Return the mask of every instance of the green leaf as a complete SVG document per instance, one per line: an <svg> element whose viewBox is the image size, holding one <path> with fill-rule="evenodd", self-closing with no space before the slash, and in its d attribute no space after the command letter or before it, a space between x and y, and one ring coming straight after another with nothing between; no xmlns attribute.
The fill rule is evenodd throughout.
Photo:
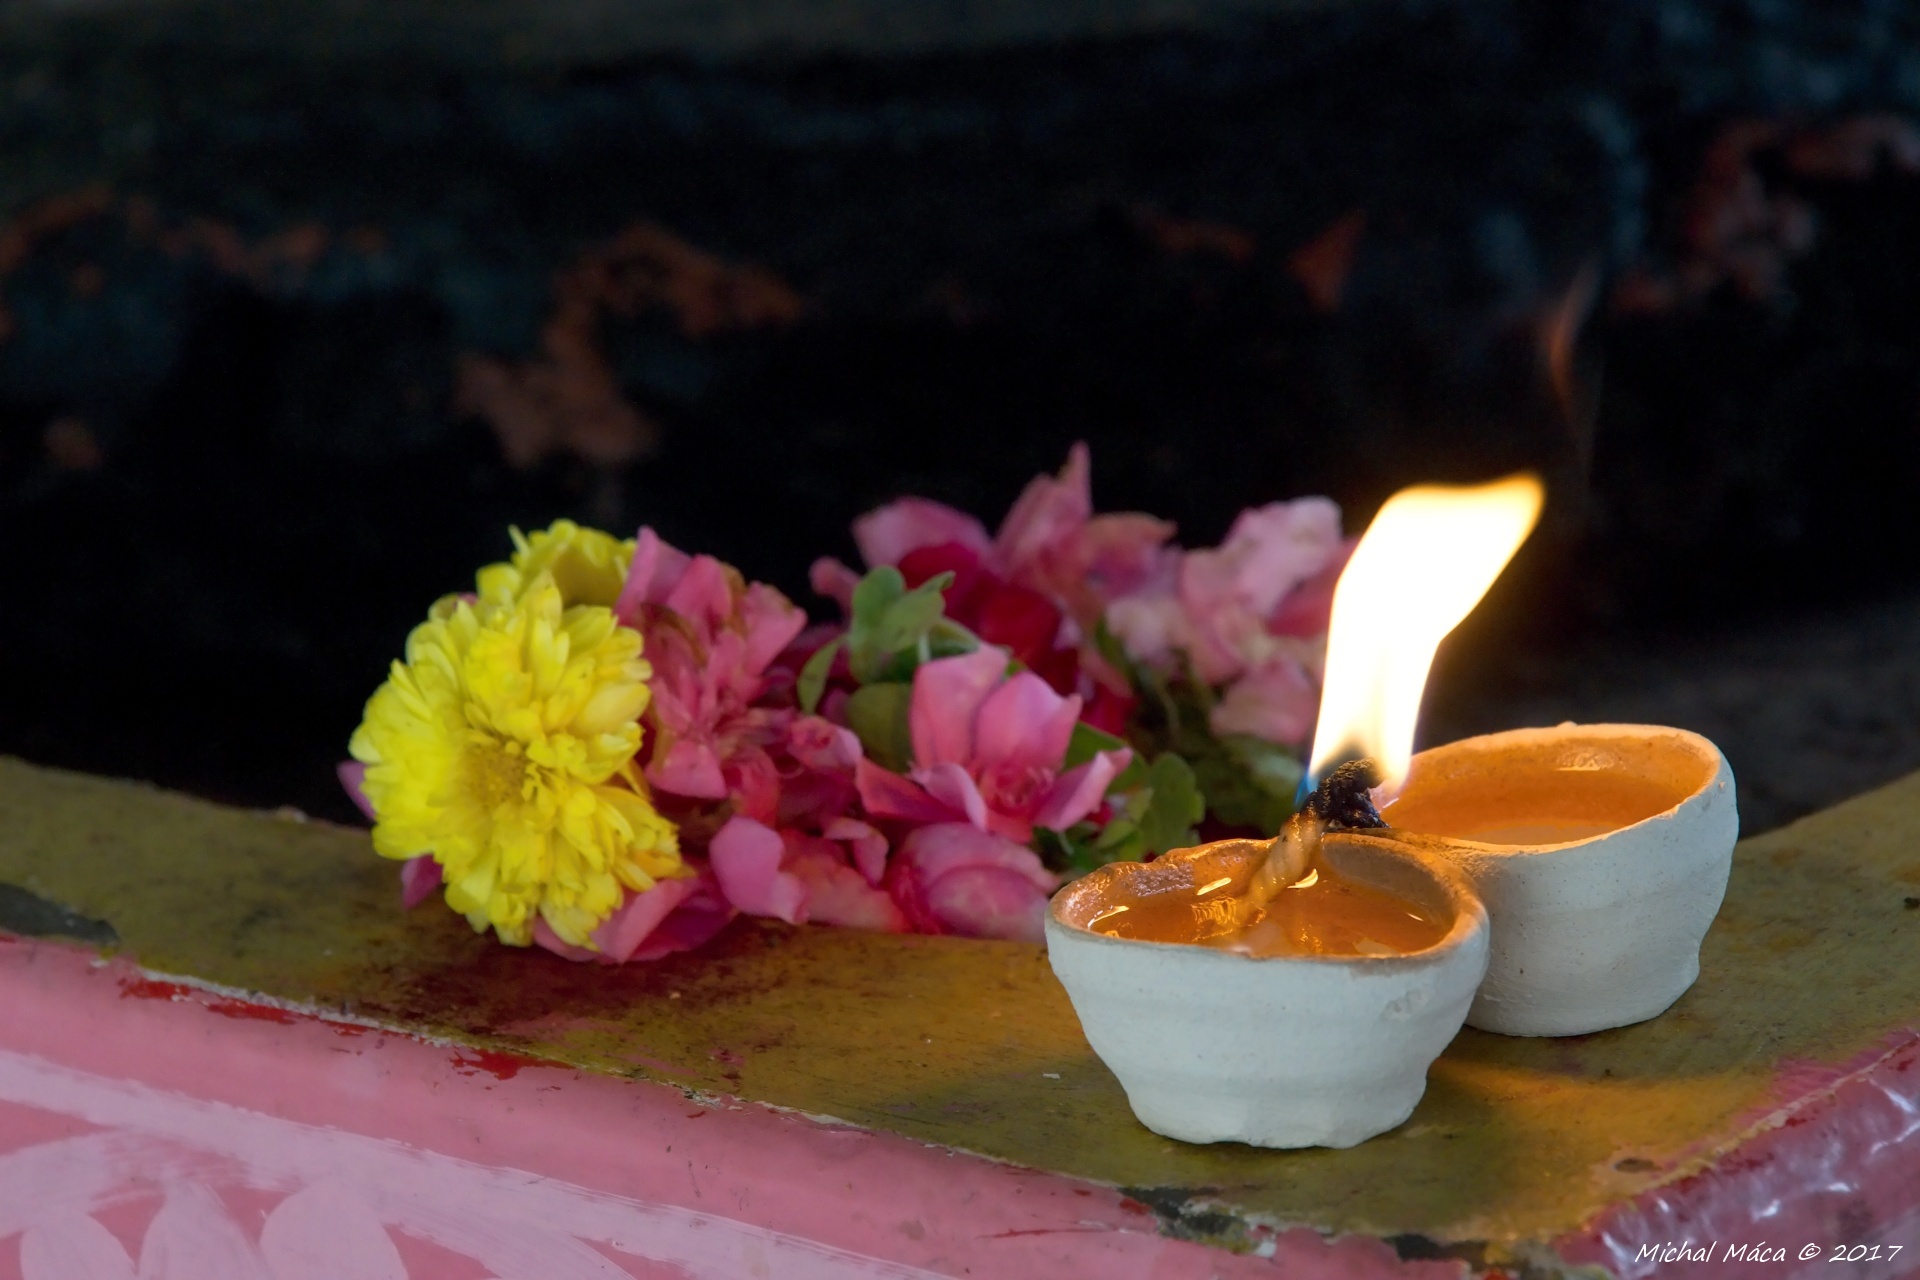
<svg viewBox="0 0 1920 1280"><path fill-rule="evenodd" d="M908 678L919 663L934 656L934 636L938 630L946 647L962 653L968 648L954 648L962 636L972 638L962 627L940 628L945 619L942 591L954 580L951 573L939 575L909 591L899 570L885 565L868 573L854 589L848 639L849 663L855 677L862 684Z"/></svg>
<svg viewBox="0 0 1920 1280"><path fill-rule="evenodd" d="M1062 767L1063 771L1091 761L1099 752L1125 748L1128 744L1120 738L1083 722L1075 722Z"/></svg>
<svg viewBox="0 0 1920 1280"><path fill-rule="evenodd" d="M1304 772L1301 760L1289 749L1251 735L1230 735L1222 739L1228 753L1246 772L1255 785L1268 794L1286 799L1290 807Z"/></svg>
<svg viewBox="0 0 1920 1280"><path fill-rule="evenodd" d="M1272 836L1294 810L1294 797L1302 771L1299 760L1286 748L1250 736L1232 735L1210 741L1206 749L1190 758L1196 778L1209 810L1222 821L1237 826L1252 826Z"/></svg>
<svg viewBox="0 0 1920 1280"><path fill-rule="evenodd" d="M860 739L866 756L885 768L904 774L911 766L912 755L909 713L911 686L901 683L885 682L865 685L852 693L846 708L848 723Z"/></svg>
<svg viewBox="0 0 1920 1280"><path fill-rule="evenodd" d="M1141 689L1143 672L1127 652L1123 641L1112 632L1103 616L1096 621L1091 639L1095 651L1116 671L1123 675L1130 686L1136 690Z"/></svg>
<svg viewBox="0 0 1920 1280"><path fill-rule="evenodd" d="M905 581L898 569L890 566L882 566L871 571L856 584L851 597L851 624L854 629L870 631L877 623L880 616L891 604L905 594Z"/></svg>
<svg viewBox="0 0 1920 1280"><path fill-rule="evenodd" d="M927 633L932 658L956 656L973 652L981 647L983 643L980 638L964 626L948 618L942 617Z"/></svg>
<svg viewBox="0 0 1920 1280"><path fill-rule="evenodd" d="M1205 815L1206 803L1195 778L1194 771L1184 759L1172 753L1162 753L1147 770L1146 803L1137 823L1145 850L1157 854L1197 843L1195 827Z"/></svg>
<svg viewBox="0 0 1920 1280"><path fill-rule="evenodd" d="M1034 834L1035 847L1048 869L1075 876L1082 875L1108 863L1119 860L1138 860L1137 837L1130 843L1123 837L1118 848L1102 848L1101 843L1106 833L1087 822L1081 822L1066 832L1036 827ZM1110 824L1106 831L1111 831L1114 824Z"/></svg>
<svg viewBox="0 0 1920 1280"><path fill-rule="evenodd" d="M803 713L812 714L818 707L835 657L846 642L842 635L830 641L812 654L802 668L797 681L796 693Z"/></svg>

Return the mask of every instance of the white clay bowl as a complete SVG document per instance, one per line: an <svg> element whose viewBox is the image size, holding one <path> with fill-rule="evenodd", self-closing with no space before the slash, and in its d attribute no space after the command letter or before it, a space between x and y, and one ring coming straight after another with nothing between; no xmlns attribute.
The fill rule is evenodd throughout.
<svg viewBox="0 0 1920 1280"><path fill-rule="evenodd" d="M1117 884L1134 894L1192 889L1195 857L1207 857L1206 875L1233 874L1237 893L1258 864L1258 846L1246 841L1176 852L1150 864L1118 862L1065 887L1051 902L1045 926L1051 965L1068 993L1091 1046L1122 1083L1136 1117L1156 1133L1191 1143L1237 1141L1265 1147L1351 1146L1404 1122L1424 1092L1427 1068L1457 1033L1485 969L1488 949L1487 916L1464 879L1437 858L1337 836L1328 836L1323 855L1335 871L1400 895L1453 923L1439 943L1423 951L1383 957L1253 957L1207 946L1113 938L1084 927L1109 904Z"/></svg>
<svg viewBox="0 0 1920 1280"><path fill-rule="evenodd" d="M1466 1021L1475 1028L1512 1035L1557 1036L1587 1033L1644 1021L1666 1010L1698 977L1700 944L1723 899L1738 831L1733 774L1717 746L1695 733L1655 726L1565 724L1555 728L1524 729L1461 740L1416 754L1403 790L1381 813L1401 836L1448 857L1468 876L1491 917L1492 949L1487 975Z"/></svg>

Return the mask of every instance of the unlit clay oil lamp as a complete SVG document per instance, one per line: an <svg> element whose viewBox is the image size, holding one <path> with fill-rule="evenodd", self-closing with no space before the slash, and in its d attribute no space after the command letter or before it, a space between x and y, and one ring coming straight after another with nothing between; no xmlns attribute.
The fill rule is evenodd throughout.
<svg viewBox="0 0 1920 1280"><path fill-rule="evenodd" d="M1565 726L1475 738L1413 756L1414 724L1434 651L1485 592L1536 522L1542 491L1530 476L1473 489L1419 487L1394 496L1369 528L1336 590L1322 703L1309 770L1316 790L1275 841L1229 841L1174 853L1152 864L1113 864L1056 896L1046 922L1050 957L1094 1048L1124 1085L1136 1115L1154 1131L1192 1142L1235 1140L1269 1146L1349 1146L1403 1122L1423 1094L1427 1068L1466 1021L1513 1034L1574 1034L1650 1017L1669 1005L1697 976L1698 946L1724 892L1734 831L1731 777L1713 744L1684 731L1630 726Z"/></svg>

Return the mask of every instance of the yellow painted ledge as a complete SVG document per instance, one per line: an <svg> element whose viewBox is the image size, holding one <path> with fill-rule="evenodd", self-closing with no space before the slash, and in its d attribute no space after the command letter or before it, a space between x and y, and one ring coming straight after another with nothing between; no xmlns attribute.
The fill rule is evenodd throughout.
<svg viewBox="0 0 1920 1280"><path fill-rule="evenodd" d="M364 832L233 810L148 788L43 769L0 757L0 888L0 928L106 939L147 970L406 1031L786 1107L1124 1188L1154 1206L1170 1229L1232 1245L1250 1220L1483 1246L1495 1258L1577 1229L1608 1205L1698 1169L1768 1122L1785 1071L1858 1062L1920 1019L1920 774L1739 847L1726 903L1704 949L1701 981L1670 1012L1645 1025L1569 1040L1524 1040L1465 1031L1433 1069L1427 1096L1407 1126L1349 1151L1270 1152L1236 1146L1189 1147L1156 1137L1133 1121L1118 1085L1090 1051L1039 947L740 921L699 954L621 968L581 965L483 940L441 905L401 913L395 865L374 857Z"/></svg>

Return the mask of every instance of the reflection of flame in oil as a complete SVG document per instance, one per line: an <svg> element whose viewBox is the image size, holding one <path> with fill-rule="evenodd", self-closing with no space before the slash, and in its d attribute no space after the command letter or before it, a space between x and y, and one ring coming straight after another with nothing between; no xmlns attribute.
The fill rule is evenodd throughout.
<svg viewBox="0 0 1920 1280"><path fill-rule="evenodd" d="M1389 796L1397 791L1409 768L1418 713L1428 673L1440 641L1472 610L1534 527L1543 501L1543 489L1536 476L1521 474L1478 487L1418 486L1399 491L1382 507L1355 550L1336 587L1330 627L1324 686L1308 776L1316 782L1341 761L1365 755L1379 762Z"/></svg>

